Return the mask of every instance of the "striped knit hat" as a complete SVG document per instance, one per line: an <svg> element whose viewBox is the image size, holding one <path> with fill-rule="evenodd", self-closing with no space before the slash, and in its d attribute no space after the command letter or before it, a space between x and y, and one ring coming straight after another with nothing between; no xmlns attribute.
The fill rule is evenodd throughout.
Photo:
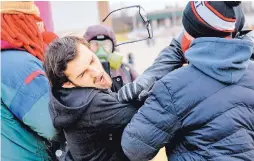
<svg viewBox="0 0 254 161"><path fill-rule="evenodd" d="M20 13L31 14L39 16L40 14L39 10L36 5L35 5L33 1L13 1L7 0L9 1L4 0L6 1L1 1L1 14L18 14Z"/></svg>
<svg viewBox="0 0 254 161"><path fill-rule="evenodd" d="M232 35L233 31L234 33L236 29L236 15L234 9L234 7L238 6L242 2L238 1L189 1L184 11L182 21L183 25L185 29L191 36L195 38L202 37L226 37Z"/></svg>

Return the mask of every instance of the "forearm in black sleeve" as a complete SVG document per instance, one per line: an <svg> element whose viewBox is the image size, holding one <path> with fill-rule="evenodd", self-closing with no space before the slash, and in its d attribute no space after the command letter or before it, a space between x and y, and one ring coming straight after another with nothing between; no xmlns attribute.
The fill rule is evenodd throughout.
<svg viewBox="0 0 254 161"><path fill-rule="evenodd" d="M90 105L94 107L91 113L90 121L95 125L102 124L110 126L113 125L118 125L122 126L123 125L127 125L135 113L137 112L138 108L132 103L123 103L118 101L116 93L109 93L111 94L105 93L99 93L98 98L99 99L94 100L92 104Z"/></svg>
<svg viewBox="0 0 254 161"><path fill-rule="evenodd" d="M164 49L163 49L155 60L152 66L151 66L146 70L145 70L143 74L138 77L136 82L140 84L143 84L143 82L148 82L145 80L152 80L152 77L156 79L153 80L158 80L168 73L180 67L184 64L185 60L182 52L180 43L175 39L173 39L170 45Z"/></svg>

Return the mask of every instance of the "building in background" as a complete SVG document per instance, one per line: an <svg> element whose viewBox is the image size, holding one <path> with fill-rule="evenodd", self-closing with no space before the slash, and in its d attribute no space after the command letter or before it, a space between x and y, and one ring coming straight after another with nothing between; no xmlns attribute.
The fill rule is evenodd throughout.
<svg viewBox="0 0 254 161"><path fill-rule="evenodd" d="M168 36L173 34L173 35L178 33L182 23L182 13L184 8L180 7L167 7L163 9L147 12L147 15L151 22L151 23L153 30L154 36L155 38L159 36ZM124 14L112 17L112 25L115 32L122 35L128 33L128 36L124 36L132 40L140 38L145 38L148 36L147 31L144 24L137 10L137 13L132 15L128 14ZM171 29L169 33L169 28ZM127 12L122 12L125 13Z"/></svg>
<svg viewBox="0 0 254 161"><path fill-rule="evenodd" d="M151 21L152 26L155 31L158 28L166 28L173 27L178 25L182 25L181 24L183 8L172 8L168 7L162 10L160 10L149 12L147 13L148 17ZM133 25L138 27L136 28L142 28L144 25L142 20L140 16L138 14L136 17L136 21L137 25Z"/></svg>
<svg viewBox="0 0 254 161"><path fill-rule="evenodd" d="M47 28L49 31L53 31L60 35L66 35L72 33L75 35L82 35L88 26L97 24L102 23L102 20L110 11L109 1L39 1L35 3L39 6L41 14L42 18L43 18ZM168 28L170 28L170 33L179 31L174 29L181 26L181 21L182 13L184 5L179 6L175 1L175 6L172 1L171 7L165 5L166 7L161 9L157 8L153 10L151 6L148 13L147 13L152 25L155 35L153 36L163 35L167 35L169 32ZM135 38L137 34L134 32L141 33L145 33L142 35L146 36L146 31L143 23L139 15L129 11L125 10L124 12L120 12L110 15L104 24L105 24L113 28L115 32L120 34L125 33L132 32ZM246 13L246 27L253 26L254 22L253 16L254 12L253 6L253 2L249 1L244 1L242 4L244 12ZM131 5L121 2L119 2L121 5L114 9L125 7ZM158 2L154 2L152 3L146 4L144 9L149 8L148 5L153 5ZM140 3L134 3L137 5ZM125 34L125 40L127 37ZM52 19L52 21L48 20ZM162 34L155 34L160 33Z"/></svg>

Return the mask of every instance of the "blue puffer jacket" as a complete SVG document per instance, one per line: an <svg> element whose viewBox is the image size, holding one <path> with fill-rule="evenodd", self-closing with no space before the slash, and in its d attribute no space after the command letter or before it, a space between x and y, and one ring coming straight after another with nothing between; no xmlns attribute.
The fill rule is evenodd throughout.
<svg viewBox="0 0 254 161"><path fill-rule="evenodd" d="M191 47L186 53L186 57L190 63L187 67L183 67L168 74L160 80L156 82L149 97L125 129L122 138L122 146L125 153L130 159L140 161L152 159L157 153L159 149L165 146L168 160L173 161L187 161L213 160L219 161L223 160L232 161L240 160L249 161L253 160L254 154L254 63L249 60L253 49L251 42L246 40L211 38L199 38L194 40Z"/></svg>

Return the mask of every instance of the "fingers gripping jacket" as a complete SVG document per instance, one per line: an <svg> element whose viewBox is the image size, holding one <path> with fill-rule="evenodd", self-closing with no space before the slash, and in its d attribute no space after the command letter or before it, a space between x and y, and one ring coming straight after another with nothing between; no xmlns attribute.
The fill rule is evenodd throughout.
<svg viewBox="0 0 254 161"><path fill-rule="evenodd" d="M119 90L118 95L118 97L119 101L123 101L128 102L138 97L138 93L143 89L136 83L132 82L133 83L129 83L127 84Z"/></svg>
<svg viewBox="0 0 254 161"><path fill-rule="evenodd" d="M145 97L147 96L149 90L150 90L154 83L156 79L153 77L148 77L145 79L138 79L131 83L129 83L124 86L119 90L118 95L118 100L122 102L128 102L132 100L137 99L140 101Z"/></svg>

